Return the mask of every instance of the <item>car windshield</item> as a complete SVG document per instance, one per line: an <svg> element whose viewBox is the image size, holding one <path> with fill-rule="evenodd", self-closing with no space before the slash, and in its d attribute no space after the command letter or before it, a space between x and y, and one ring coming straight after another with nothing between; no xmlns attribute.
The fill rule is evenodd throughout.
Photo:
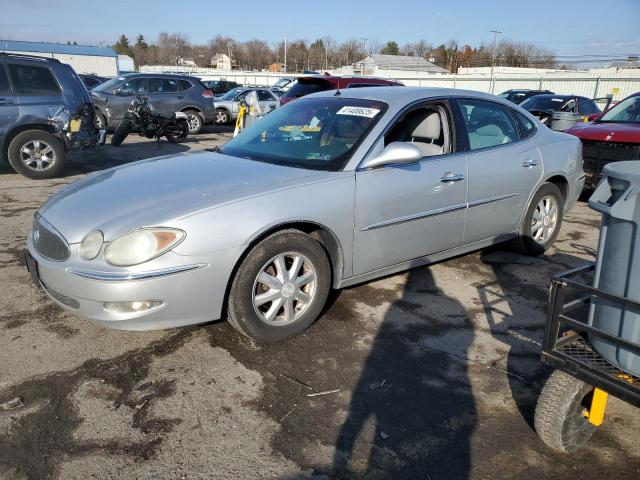
<svg viewBox="0 0 640 480"><path fill-rule="evenodd" d="M125 77L117 77L100 84L93 88L93 91L108 91L112 89L118 84L125 80Z"/></svg>
<svg viewBox="0 0 640 480"><path fill-rule="evenodd" d="M520 106L528 110L554 110L552 111L560 110L562 107L569 99L567 98L551 96L545 96L538 95L529 98L521 103Z"/></svg>
<svg viewBox="0 0 640 480"><path fill-rule="evenodd" d="M281 87L285 86L291 82L291 79L286 78L282 78L284 79L281 79L274 84L274 87Z"/></svg>
<svg viewBox="0 0 640 480"><path fill-rule="evenodd" d="M275 110L219 149L223 153L228 155L287 166L324 171L338 171L344 167L357 147L387 109L387 104L375 100L330 97L304 99Z"/></svg>
<svg viewBox="0 0 640 480"><path fill-rule="evenodd" d="M231 90L230 90L220 97L223 100L233 100L234 97L245 89L241 88L235 88Z"/></svg>
<svg viewBox="0 0 640 480"><path fill-rule="evenodd" d="M602 115L602 117L597 121L600 123L640 123L640 96L633 96L622 101Z"/></svg>

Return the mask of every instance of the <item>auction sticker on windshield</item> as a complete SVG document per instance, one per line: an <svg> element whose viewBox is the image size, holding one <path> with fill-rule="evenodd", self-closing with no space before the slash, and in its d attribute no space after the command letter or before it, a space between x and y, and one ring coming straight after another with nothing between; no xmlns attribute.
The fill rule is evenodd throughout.
<svg viewBox="0 0 640 480"><path fill-rule="evenodd" d="M340 115L347 115L364 117L368 118L372 118L376 116L380 111L380 109L362 107L354 106L344 106L335 114Z"/></svg>

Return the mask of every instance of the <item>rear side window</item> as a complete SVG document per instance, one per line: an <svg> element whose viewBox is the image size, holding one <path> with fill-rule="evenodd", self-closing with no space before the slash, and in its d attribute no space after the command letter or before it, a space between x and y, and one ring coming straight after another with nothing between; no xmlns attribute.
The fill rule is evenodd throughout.
<svg viewBox="0 0 640 480"><path fill-rule="evenodd" d="M520 126L521 134L522 138L527 138L531 136L535 133L536 129L535 124L531 120L521 113L511 109L512 114L516 117L518 122Z"/></svg>
<svg viewBox="0 0 640 480"><path fill-rule="evenodd" d="M192 87L192 85L189 81L185 80L180 80L179 79L178 84L179 91L182 91L187 90Z"/></svg>
<svg viewBox="0 0 640 480"><path fill-rule="evenodd" d="M150 78L148 85L148 89L149 93L174 93L178 91L178 85L176 81L172 79Z"/></svg>
<svg viewBox="0 0 640 480"><path fill-rule="evenodd" d="M330 82L322 79L317 79L303 80L301 79L294 85L289 89L286 95L290 97L298 98L304 96L314 93L334 89Z"/></svg>
<svg viewBox="0 0 640 480"><path fill-rule="evenodd" d="M8 65L16 95L56 95L60 93L59 87L52 73L48 68L44 67L20 64L10 64Z"/></svg>
<svg viewBox="0 0 640 480"><path fill-rule="evenodd" d="M470 150L476 150L503 145L519 140L519 134L517 126L507 108L499 104L488 101L472 99L459 99L458 102L466 127L469 145Z"/></svg>
<svg viewBox="0 0 640 480"><path fill-rule="evenodd" d="M364 83L350 83L347 88L358 88L373 87L390 86L385 84L384 84Z"/></svg>
<svg viewBox="0 0 640 480"><path fill-rule="evenodd" d="M9 95L11 94L11 90L6 72L4 68L4 65L0 64L0 95Z"/></svg>

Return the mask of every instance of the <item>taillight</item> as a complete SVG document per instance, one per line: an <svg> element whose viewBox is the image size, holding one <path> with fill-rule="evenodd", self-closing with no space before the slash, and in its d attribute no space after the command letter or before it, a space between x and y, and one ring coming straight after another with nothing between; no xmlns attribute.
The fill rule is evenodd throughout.
<svg viewBox="0 0 640 480"><path fill-rule="evenodd" d="M208 89L206 89L202 92L202 96L205 98L213 98L214 95L213 94L212 90Z"/></svg>

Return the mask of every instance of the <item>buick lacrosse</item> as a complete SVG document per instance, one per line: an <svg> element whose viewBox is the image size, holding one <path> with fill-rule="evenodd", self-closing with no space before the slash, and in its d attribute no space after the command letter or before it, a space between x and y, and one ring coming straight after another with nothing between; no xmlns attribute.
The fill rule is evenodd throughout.
<svg viewBox="0 0 640 480"><path fill-rule="evenodd" d="M224 318L244 334L262 342L274 342L304 331L320 314L330 291L510 240L525 254L540 255L555 242L564 214L576 202L584 183L580 139L549 130L522 108L501 98L477 92L445 89L378 87L324 92L301 99L271 113L220 148L207 152L153 158L90 175L54 194L37 212L27 242L27 264L32 277L61 307L108 327L131 330L159 329L207 322Z"/></svg>

